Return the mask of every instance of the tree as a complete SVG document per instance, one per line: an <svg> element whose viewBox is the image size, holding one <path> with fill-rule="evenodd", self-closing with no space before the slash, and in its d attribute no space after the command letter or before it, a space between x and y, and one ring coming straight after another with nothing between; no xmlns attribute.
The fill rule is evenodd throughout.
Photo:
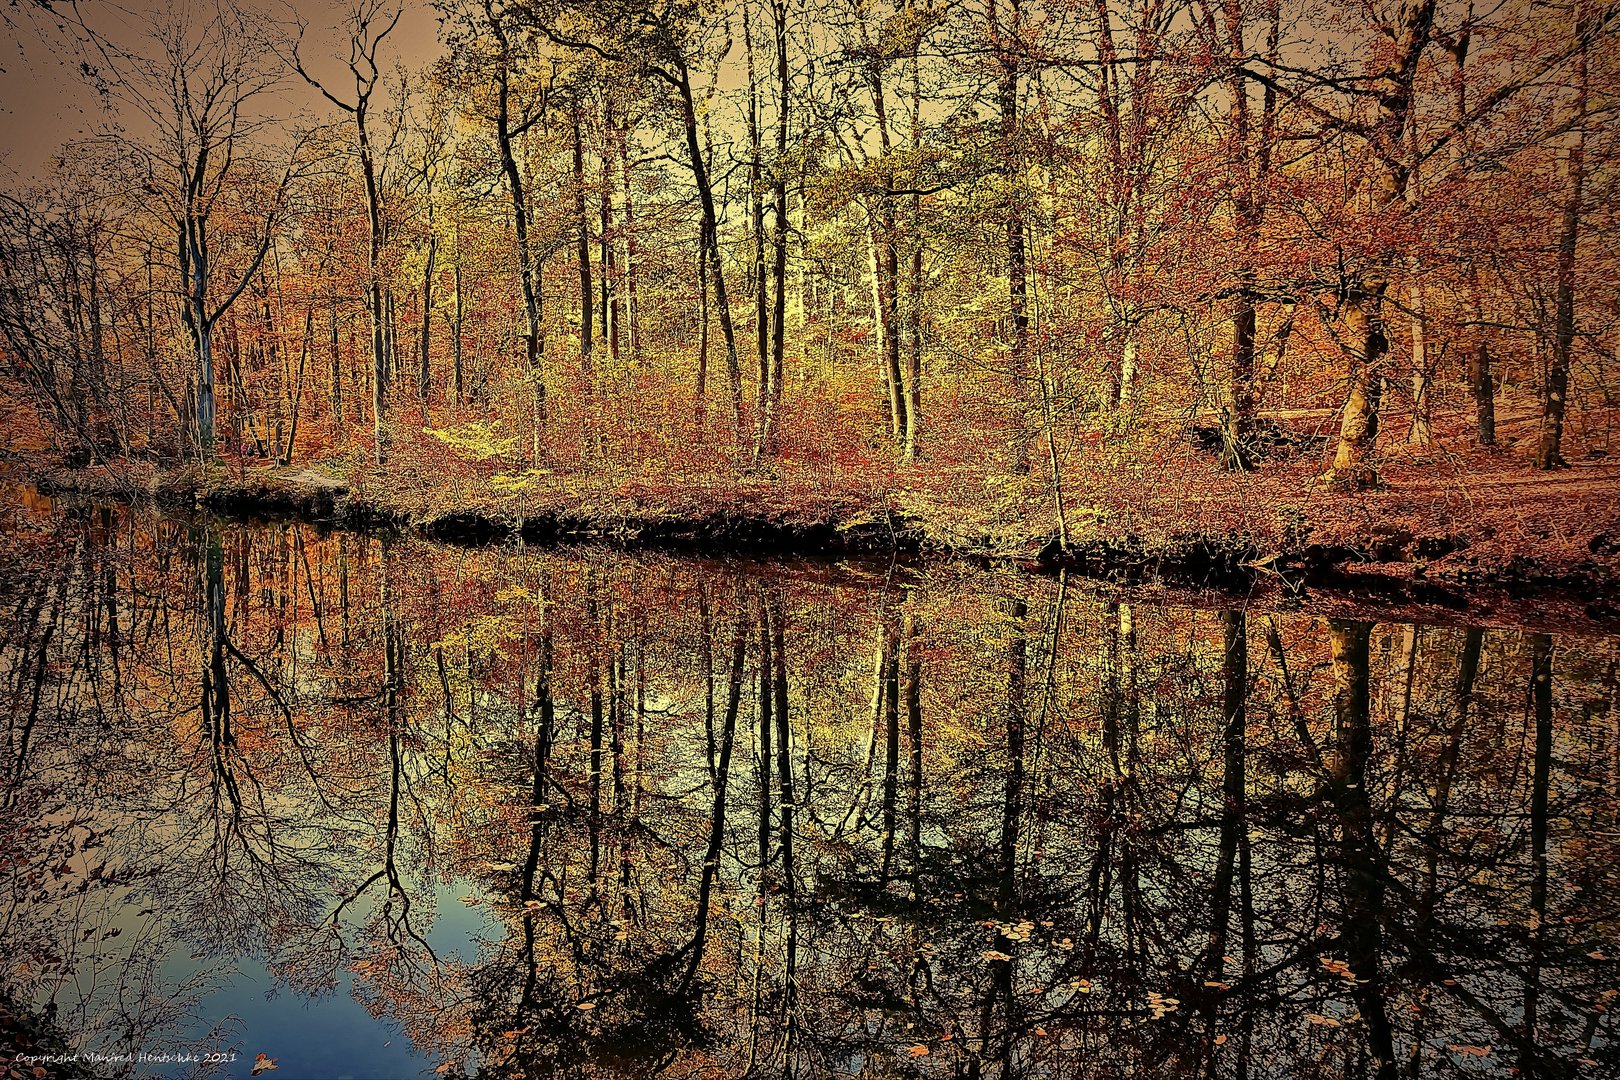
<svg viewBox="0 0 1620 1080"><path fill-rule="evenodd" d="M341 98L308 72L299 53L306 25L300 17L291 53L292 65L299 75L353 121L366 201L368 229L366 300L371 322L373 444L375 462L382 465L387 459L385 416L389 375L389 354L386 346L381 259L388 232L381 196L381 174L369 124L372 98L382 77L377 61L382 42L398 24L403 12L402 3L393 2L391 14L389 0L356 0L343 23L349 39L349 54L345 63L354 81L352 99Z"/></svg>
<svg viewBox="0 0 1620 1080"><path fill-rule="evenodd" d="M1232 58L1222 73L1227 101L1227 126L1221 135L1231 201L1233 270L1228 288L1232 334L1226 401L1222 403L1222 461L1231 468L1246 468L1253 462L1250 445L1257 413L1256 351L1261 293L1258 281L1261 243L1277 128L1276 117L1277 93L1272 86L1261 86L1259 116L1254 117L1253 84L1244 77L1241 64L1251 51L1251 31L1262 35L1267 62L1277 62L1280 42L1281 3L1277 0L1264 0L1257 12L1242 0L1228 0L1219 7L1203 2L1200 28L1208 54Z"/></svg>
<svg viewBox="0 0 1620 1080"><path fill-rule="evenodd" d="M730 50L729 37L715 50L713 29L696 9L683 5L654 9L614 0L563 5L555 15L530 14L549 38L561 46L591 54L657 81L673 93L702 219L700 245L707 249L708 270L725 346L733 422L739 442L745 435L740 361L719 244L719 216L708 162L702 146L697 100L692 81L693 65L703 63L712 53L715 64Z"/></svg>
<svg viewBox="0 0 1620 1080"><path fill-rule="evenodd" d="M1549 364L1544 383L1542 416L1534 463L1538 469L1547 470L1566 465L1561 452L1573 346L1576 338L1576 256L1581 232L1585 189L1585 149L1589 91L1588 48L1599 24L1580 0L1572 0L1570 11L1572 49L1571 98L1564 145L1558 151L1559 177L1564 187L1555 271L1555 303Z"/></svg>
<svg viewBox="0 0 1620 1080"><path fill-rule="evenodd" d="M143 162L145 192L173 224L184 321L197 362L194 386L195 442L199 456L209 460L216 452L215 328L256 275L270 248L297 156L291 153L278 181L262 162L247 156L249 142L274 122L251 114L252 101L277 85L280 75L271 62L269 28L258 18L228 3L204 16L179 11L156 21L149 35L149 53L123 49L81 21L79 27L102 64L96 76L119 102L132 110L156 133L148 140L109 135ZM240 247L242 256L223 282L218 281L222 240ZM221 237L217 222L245 217L257 227Z"/></svg>

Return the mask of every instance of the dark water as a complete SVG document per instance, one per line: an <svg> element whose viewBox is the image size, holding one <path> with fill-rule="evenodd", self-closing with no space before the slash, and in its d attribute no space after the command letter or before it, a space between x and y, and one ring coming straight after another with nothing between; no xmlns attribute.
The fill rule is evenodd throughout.
<svg viewBox="0 0 1620 1080"><path fill-rule="evenodd" d="M230 1057L227 1062L99 1063L104 1074L245 1076L258 1052L280 1062L276 1078L357 1076L996 1077L1620 1075L1615 1027L1620 761L1614 638L1319 617L1125 603L1069 582L965 570L750 566L598 551L464 550L275 526L182 522L126 512L12 506L0 555L6 729L0 766L0 990L84 1053Z"/></svg>

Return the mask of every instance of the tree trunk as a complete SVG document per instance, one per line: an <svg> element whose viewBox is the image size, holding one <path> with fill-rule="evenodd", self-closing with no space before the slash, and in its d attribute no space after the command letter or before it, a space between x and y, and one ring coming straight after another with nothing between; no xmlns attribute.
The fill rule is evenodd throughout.
<svg viewBox="0 0 1620 1080"><path fill-rule="evenodd" d="M512 206L520 286L525 314L524 344L527 376L531 382L533 427L531 455L537 463L542 453L544 429L548 419L547 391L541 363L540 339L543 311L530 237L530 215L523 178L517 164L510 104L512 52L505 26L491 5L485 5L486 18L500 50L497 78L497 110L494 125L498 148ZM455 273L456 296L454 357L458 401L462 396L463 365L462 344L462 265L458 222ZM576 112L575 119L576 155L578 137Z"/></svg>
<svg viewBox="0 0 1620 1080"><path fill-rule="evenodd" d="M180 263L187 290L184 307L187 328L192 338L197 362L195 397L196 440L199 456L204 462L212 459L215 453L216 400L211 327L207 309L207 294L209 268L205 218L193 216L180 224Z"/></svg>
<svg viewBox="0 0 1620 1080"><path fill-rule="evenodd" d="M749 147L748 192L750 254L750 277L754 292L755 346L757 372L754 458L756 462L763 451L767 408L770 392L770 341L769 282L766 273L763 170L759 114L759 99L752 25L749 15L752 4L744 2L742 6L742 28L744 34L748 105L745 118Z"/></svg>
<svg viewBox="0 0 1620 1080"><path fill-rule="evenodd" d="M294 452L299 423L301 401L307 360L313 347L314 329L314 310L313 299L306 303L306 317L298 366L291 401L289 430L284 449L280 455L280 464L285 466L291 463Z"/></svg>
<svg viewBox="0 0 1620 1080"><path fill-rule="evenodd" d="M1376 475L1369 462L1378 435L1382 381L1382 364L1388 345L1382 322L1383 284L1363 283L1352 290L1344 302L1343 315L1347 338L1354 343L1347 377L1348 389L1337 447L1329 478L1356 488L1376 486Z"/></svg>
<svg viewBox="0 0 1620 1080"><path fill-rule="evenodd" d="M459 223L455 241L455 261L453 267L453 300L452 333L453 381L455 401L458 406L464 403L463 302L462 264L460 252Z"/></svg>
<svg viewBox="0 0 1620 1080"><path fill-rule="evenodd" d="M623 225L625 240L624 279L627 287L625 322L631 359L638 362L641 358L640 300L638 279L640 259L634 215L634 197L627 133L621 130L617 144L622 185Z"/></svg>
<svg viewBox="0 0 1620 1080"><path fill-rule="evenodd" d="M743 435L741 376L732 318L719 255L717 217L709 173L698 135L697 113L688 70L683 62L677 65L676 86L680 99L688 153L699 197L709 258L709 265L727 358L734 426L738 437Z"/></svg>
<svg viewBox="0 0 1620 1080"><path fill-rule="evenodd" d="M760 452L773 455L784 387L788 229L787 159L790 109L790 89L787 49L787 12L784 0L775 0L772 6L775 34L778 100L777 151L773 179L774 197L774 260L772 270L774 295L770 382Z"/></svg>
<svg viewBox="0 0 1620 1080"><path fill-rule="evenodd" d="M920 195L913 194L910 201L910 243L911 249L906 307L907 350L905 380L906 398L905 422L903 436L903 459L908 462L915 462L920 451L923 292L923 249ZM914 153L921 154L921 123L920 62L914 52L912 59L911 145Z"/></svg>
<svg viewBox="0 0 1620 1080"><path fill-rule="evenodd" d="M593 350L593 333L594 311L589 226L586 210L584 151L579 108L575 106L571 122L573 183L579 289L579 350L588 393L591 377L591 358Z"/></svg>
<svg viewBox="0 0 1620 1080"><path fill-rule="evenodd" d="M1473 282L1473 311L1475 324L1472 345L1467 358L1468 381L1475 406L1476 436L1479 446L1492 446L1496 444L1495 421L1495 390L1488 336L1483 325L1483 306L1477 277ZM1474 277L1476 272L1471 268L1469 276Z"/></svg>
<svg viewBox="0 0 1620 1080"><path fill-rule="evenodd" d="M706 226L700 226L699 246L696 271L699 294L699 328L698 361L694 413L701 427L705 419L710 323L709 298L709 280L707 270L709 245Z"/></svg>
<svg viewBox="0 0 1620 1080"><path fill-rule="evenodd" d="M378 465L385 463L387 458L385 411L388 382L388 357L385 341L385 326L380 268L383 237L383 227L381 199L366 121L366 105L363 100L355 111L361 161L367 199L368 231L368 254L366 292L372 339L372 392L374 459Z"/></svg>
<svg viewBox="0 0 1620 1080"><path fill-rule="evenodd" d="M431 313L433 301L433 277L435 269L438 247L437 234L430 236L425 268L423 273L421 328L419 355L418 392L423 406L424 422L426 418L426 410L431 384L430 354L431 350Z"/></svg>
<svg viewBox="0 0 1620 1080"><path fill-rule="evenodd" d="M1021 163L1014 147L1019 132L1018 75L1008 58L998 88L998 100L1006 179L1008 185L1005 230L1005 249L1008 271L1009 311L1012 333L1009 362L1012 397L1012 424L1009 471L1015 475L1027 475L1030 467L1027 439L1027 361L1028 339L1026 245L1023 207L1018 193L1014 188L1022 179ZM1012 10L1017 18L1016 1Z"/></svg>
<svg viewBox="0 0 1620 1080"><path fill-rule="evenodd" d="M1342 345L1348 361L1347 396L1334 463L1326 479L1355 488L1376 486L1377 477L1369 461L1377 439L1383 363L1389 347L1383 316L1383 303L1391 271L1399 252L1386 250L1372 259L1370 265L1349 274L1343 288L1342 309L1346 333ZM1373 153L1377 185L1373 199L1379 212L1398 206L1410 207L1407 189L1415 156L1411 150L1412 132L1413 85L1420 59L1431 40L1436 0L1415 0L1398 8L1396 20L1381 27L1395 50L1377 80L1378 114L1367 148Z"/></svg>
<svg viewBox="0 0 1620 1080"><path fill-rule="evenodd" d="M330 324L329 353L330 399L332 414L334 439L342 440L343 418L342 391L343 378L339 337L338 301L335 292L329 301L329 320Z"/></svg>
<svg viewBox="0 0 1620 1080"><path fill-rule="evenodd" d="M1547 470L1567 465L1561 450L1573 346L1577 328L1575 316L1576 257L1581 224L1585 173L1584 155L1588 89L1585 31L1580 19L1581 3L1573 5L1572 30L1579 43L1575 57L1574 92L1570 134L1560 156L1560 172L1566 185L1556 268L1554 338L1543 392L1543 412L1534 464L1538 469Z"/></svg>
<svg viewBox="0 0 1620 1080"><path fill-rule="evenodd" d="M1433 375L1430 365L1425 323L1426 319L1424 286L1417 276L1421 268L1415 258L1408 261L1413 278L1408 290L1410 312L1412 416L1407 438L1409 445L1424 447L1430 445L1432 441L1431 401L1430 386Z"/></svg>
<svg viewBox="0 0 1620 1080"><path fill-rule="evenodd" d="M601 270L600 293L600 322L601 336L611 359L617 360L620 352L619 311L613 218L610 146L615 137L612 118L608 106L604 105L600 150L600 187L599 194L601 229L598 245Z"/></svg>

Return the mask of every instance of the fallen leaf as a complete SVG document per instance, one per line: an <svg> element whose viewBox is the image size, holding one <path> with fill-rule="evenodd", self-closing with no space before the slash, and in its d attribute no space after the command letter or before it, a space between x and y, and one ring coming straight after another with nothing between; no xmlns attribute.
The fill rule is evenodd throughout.
<svg viewBox="0 0 1620 1080"><path fill-rule="evenodd" d="M1470 1056L1483 1058L1489 1056L1494 1048L1486 1046L1448 1044L1447 1049L1454 1052Z"/></svg>
<svg viewBox="0 0 1620 1080"><path fill-rule="evenodd" d="M1228 1040L1228 1035L1222 1034L1215 1037L1214 1042L1215 1045L1224 1045Z"/></svg>
<svg viewBox="0 0 1620 1080"><path fill-rule="evenodd" d="M927 1056L930 1052L929 1048L925 1045L920 1044L912 1046L909 1050L909 1054L914 1057Z"/></svg>

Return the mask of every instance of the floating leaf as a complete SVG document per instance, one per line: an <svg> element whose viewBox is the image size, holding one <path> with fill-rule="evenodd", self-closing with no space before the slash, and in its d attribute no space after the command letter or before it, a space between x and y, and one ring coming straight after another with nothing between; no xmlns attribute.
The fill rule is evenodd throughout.
<svg viewBox="0 0 1620 1080"><path fill-rule="evenodd" d="M1469 1056L1484 1058L1492 1054L1493 1048L1489 1046L1447 1044L1447 1049L1451 1051Z"/></svg>

